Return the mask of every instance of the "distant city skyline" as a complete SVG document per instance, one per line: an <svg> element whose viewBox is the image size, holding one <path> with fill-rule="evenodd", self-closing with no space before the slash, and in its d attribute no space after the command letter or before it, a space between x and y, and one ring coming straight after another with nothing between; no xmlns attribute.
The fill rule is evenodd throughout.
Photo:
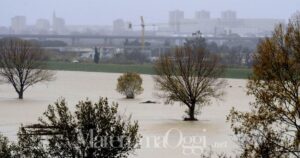
<svg viewBox="0 0 300 158"><path fill-rule="evenodd" d="M24 1L14 0L1 0L0 13L0 26L10 26L12 18L16 16L27 16L27 25L34 25L38 19L48 19L50 22L54 11L55 11L57 16L65 19L67 25L112 25L113 21L120 18L139 24L139 16L144 16L146 23L154 23L167 22L169 11L177 9L184 11L187 18L193 18L196 11L205 10L211 12L211 18L220 17L222 11L231 10L237 12L237 18L266 18L283 19L287 20L290 16L298 10L300 10L300 1L292 0L263 0L247 0L243 1L239 0L228 0L224 1L220 0L192 0L188 1L174 0L153 0L149 1L133 0L119 1L121 0L62 0L28 0Z"/></svg>

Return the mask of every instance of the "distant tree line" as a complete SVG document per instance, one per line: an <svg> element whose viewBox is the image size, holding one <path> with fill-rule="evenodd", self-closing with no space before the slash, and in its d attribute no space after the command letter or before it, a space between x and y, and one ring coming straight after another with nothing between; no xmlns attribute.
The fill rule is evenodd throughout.
<svg viewBox="0 0 300 158"><path fill-rule="evenodd" d="M168 39L162 45L165 49L160 50L156 48L150 48L154 44L149 42L145 42L145 47L142 51L141 43L138 39L134 40L130 40L126 39L123 44L124 52L116 54L112 58L106 59L100 59L99 55L99 51L96 52L90 62L101 63L129 64L135 64L152 63L153 61L150 57L157 57L163 53L167 53L175 49L176 45L172 44ZM213 41L205 41L205 45L206 49L212 53L220 55L221 63L229 67L251 67L253 59L253 54L256 47L258 41L254 40L247 40L239 41L237 36L237 40L226 41L222 44L218 44ZM45 56L46 60L71 61L75 59L79 59L81 53L71 52L58 52L52 51ZM52 40L46 40L42 41L38 40L30 40L31 42L36 44L42 47L64 47L68 45L64 41ZM155 44L160 46L162 44ZM84 62L89 62L88 60Z"/></svg>
<svg viewBox="0 0 300 158"><path fill-rule="evenodd" d="M225 42L221 45L211 41L207 41L203 37L204 42L203 43L203 47L213 54L217 54L220 58L220 62L225 65L229 67L251 67L253 59L252 57L258 41L253 40L243 41L236 40L232 41ZM151 43L147 42L145 44L145 48L146 49L142 50L140 40L132 40L134 41L125 40L124 45L124 52L116 55L111 59L104 61L105 63L136 64L151 63L154 61L149 58L152 57L158 57L162 54L171 52L178 46L170 44L170 41L166 40L163 46L165 49L159 50L155 48L151 48ZM185 43L189 40L187 39Z"/></svg>
<svg viewBox="0 0 300 158"><path fill-rule="evenodd" d="M215 54L218 54L220 57L222 65L223 64L227 66L228 67L251 67L253 62L253 58L252 58L254 51L255 50L250 47L246 47L241 45L231 47L226 44L223 44L219 46L214 42L210 43L206 43L208 44L206 46L208 50Z"/></svg>
<svg viewBox="0 0 300 158"><path fill-rule="evenodd" d="M40 46L41 47L63 47L67 46L67 43L63 41L59 40L30 40L31 42L36 44Z"/></svg>
<svg viewBox="0 0 300 158"><path fill-rule="evenodd" d="M149 57L151 56L149 53L149 49L144 49L148 51L147 52L143 52L143 51L141 48L141 43L137 40L130 41L127 39L126 39L122 48L123 50L123 52L115 54L110 58L102 58L98 60L98 55L99 53L100 52L95 50L94 59L93 57L94 63L104 63L123 64L139 64L150 63ZM146 47L152 45L148 42L145 43ZM100 62L96 62L97 60ZM150 53L152 51L151 49Z"/></svg>

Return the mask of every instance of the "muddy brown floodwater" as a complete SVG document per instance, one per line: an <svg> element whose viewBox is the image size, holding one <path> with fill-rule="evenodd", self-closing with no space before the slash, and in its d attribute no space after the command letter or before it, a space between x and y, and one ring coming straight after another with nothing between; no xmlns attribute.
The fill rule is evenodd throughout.
<svg viewBox="0 0 300 158"><path fill-rule="evenodd" d="M115 91L117 79L121 74L107 73L79 72L59 71L56 74L56 80L47 84L38 84L28 89L24 96L25 100L18 100L16 94L11 86L7 84L0 84L0 132L7 136L12 140L16 140L16 132L21 124L35 123L46 109L48 105L53 103L60 97L65 97L71 110L74 109L76 103L80 100L88 98L96 102L100 96L108 98L110 102L114 101L119 103L120 115L132 115L132 118L139 121L140 127L140 131L143 136L141 144L141 149L137 150L131 157L151 158L156 157L174 158L191 157L199 157L199 153L210 148L215 151L229 153L236 152L237 146L233 140L232 134L229 123L225 121L231 107L235 107L242 110L247 110L249 103L254 99L246 95L246 80L230 79L226 79L228 84L224 90L226 94L224 95L222 100L217 101L213 100L211 106L204 107L201 114L198 117L199 121L193 122L186 122L182 121L184 114L185 107L176 103L172 105L165 105L163 100L156 97L153 79L151 75L142 75L144 91L142 95L137 96L135 100L127 100ZM157 101L157 104L144 104L140 103L148 100Z"/></svg>

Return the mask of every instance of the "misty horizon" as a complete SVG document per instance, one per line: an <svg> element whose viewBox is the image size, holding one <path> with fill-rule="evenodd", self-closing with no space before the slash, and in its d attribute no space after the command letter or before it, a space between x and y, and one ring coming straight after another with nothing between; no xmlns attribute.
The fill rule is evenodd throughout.
<svg viewBox="0 0 300 158"><path fill-rule="evenodd" d="M148 23L164 23L168 21L169 11L176 10L184 11L186 18L194 18L195 11L205 10L211 12L211 18L219 18L222 12L229 10L236 11L237 15L237 18L258 18L283 19L287 21L291 16L294 13L298 10L297 6L300 6L300 1L289 0L289 3L277 0L267 0L262 2L257 0L251 1L245 1L241 2L236 0L229 0L221 6L217 5L218 0L208 1L199 1L193 0L188 4L181 2L171 3L175 1L168 0L161 2L157 0L154 0L150 2L142 2L135 0L131 0L119 2L117 0L107 1L101 1L92 0L84 1L78 0L74 1L66 0L62 2L58 0L48 1L29 0L25 2L19 2L16 0L3 0L0 10L0 26L10 26L12 17L17 16L26 16L28 25L34 25L37 19L48 19L50 22L54 11L57 17L60 17L66 20L66 25L106 25L111 26L113 21L117 19L123 19L139 25L140 16L144 16L145 22Z"/></svg>

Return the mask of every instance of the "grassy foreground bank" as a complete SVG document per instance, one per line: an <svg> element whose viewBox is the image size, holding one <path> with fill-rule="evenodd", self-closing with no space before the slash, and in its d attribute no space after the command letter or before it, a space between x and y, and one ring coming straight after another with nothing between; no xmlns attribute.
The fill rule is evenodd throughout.
<svg viewBox="0 0 300 158"><path fill-rule="evenodd" d="M127 72L137 72L143 74L154 74L154 71L152 65L148 64L144 65L129 65L109 64L103 64L83 63L79 63L59 62L47 62L49 70L56 70L77 71L98 72L120 73ZM251 76L251 69L237 68L227 68L224 77L227 78L245 79L248 78L250 74Z"/></svg>

